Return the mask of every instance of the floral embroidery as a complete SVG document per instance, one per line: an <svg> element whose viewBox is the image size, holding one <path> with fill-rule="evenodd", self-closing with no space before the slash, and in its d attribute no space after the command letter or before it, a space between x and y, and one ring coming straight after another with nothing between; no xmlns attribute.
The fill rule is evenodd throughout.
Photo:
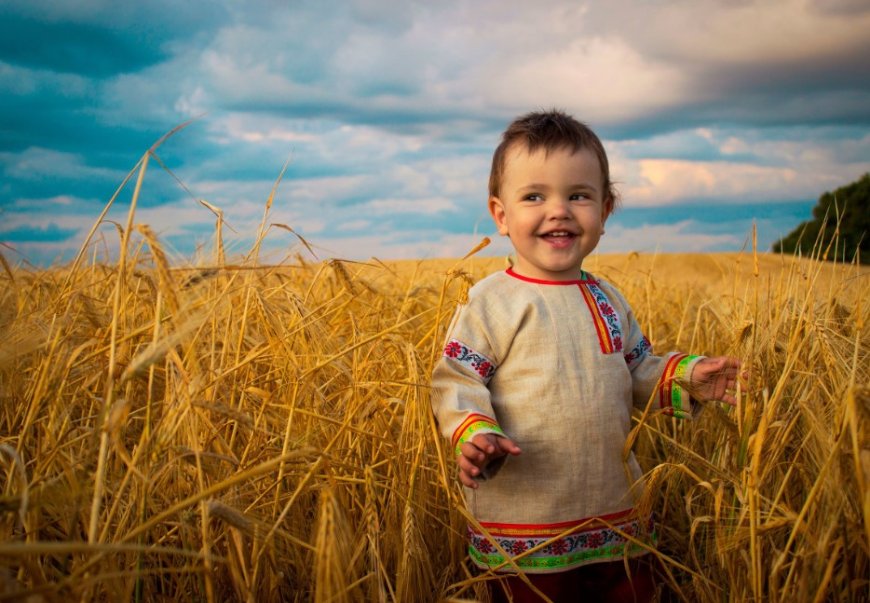
<svg viewBox="0 0 870 603"><path fill-rule="evenodd" d="M444 355L451 358L457 358L462 350L462 346L456 340L451 340L446 346L444 351Z"/></svg>
<svg viewBox="0 0 870 603"><path fill-rule="evenodd" d="M568 551L568 544L565 539L560 539L551 543L548 547L549 552L554 555L562 555Z"/></svg>
<svg viewBox="0 0 870 603"><path fill-rule="evenodd" d="M592 527L584 527L560 537L571 525L567 524L542 525L482 524L489 531L489 536L468 526L470 556L478 566L484 568L501 566L507 561L498 547L513 558L533 548L538 550L513 561L520 569L556 570L569 569L589 562L622 557L627 549L630 556L640 554L645 550L639 544L631 542L623 534L633 538L639 535L647 542L654 543L656 539L651 518L642 521L632 510L613 518L612 525L593 520ZM579 525L588 526L589 521L580 521Z"/></svg>
<svg viewBox="0 0 870 603"><path fill-rule="evenodd" d="M521 540L515 540L508 546L510 547L506 549L514 555L518 555L522 553L528 549L526 542Z"/></svg>
<svg viewBox="0 0 870 603"><path fill-rule="evenodd" d="M485 383L489 381L495 372L496 368L492 362L484 356L476 352L455 339L451 339L444 348L443 356L450 358L471 369L484 379Z"/></svg>
<svg viewBox="0 0 870 603"><path fill-rule="evenodd" d="M621 327L619 318L603 291L595 284L589 283L587 287L595 298L601 315L605 319L613 345L613 352L618 352L622 350L621 339ZM619 345L616 345L618 340Z"/></svg>
<svg viewBox="0 0 870 603"><path fill-rule="evenodd" d="M477 550L484 554L494 552L496 549L489 540L484 539L477 542L475 546L476 546Z"/></svg>
<svg viewBox="0 0 870 603"><path fill-rule="evenodd" d="M579 286L592 315L602 352L608 354L622 351L623 346L621 322L619 317L609 300L595 280L583 281Z"/></svg>
<svg viewBox="0 0 870 603"><path fill-rule="evenodd" d="M644 335L634 348L624 356L626 364L631 371L633 369L639 364L643 357L651 353L652 349L651 343Z"/></svg>

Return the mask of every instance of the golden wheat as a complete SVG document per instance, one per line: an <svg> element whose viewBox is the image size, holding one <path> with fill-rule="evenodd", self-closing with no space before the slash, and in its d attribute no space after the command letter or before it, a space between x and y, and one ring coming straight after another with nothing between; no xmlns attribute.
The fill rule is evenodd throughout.
<svg viewBox="0 0 870 603"><path fill-rule="evenodd" d="M149 227L136 224L131 210L117 264L85 263L38 271L3 264L0 306L0 600L406 601L485 600L487 575L472 571L464 554L465 514L450 454L440 439L429 408L428 377L453 310L475 280L503 265L501 260L398 262L297 261L276 267L256 264L261 236L245 263L227 264L219 234L213 267L174 267ZM631 442L648 474L646 503L658 516L663 599L693 601L855 601L867 599L870 525L870 468L867 309L870 273L857 267L760 254L658 256L636 255L590 257L587 269L613 280L626 294L657 349L738 355L749 372L734 409L710 405L695 422L679 423L651 412L638 414Z"/></svg>

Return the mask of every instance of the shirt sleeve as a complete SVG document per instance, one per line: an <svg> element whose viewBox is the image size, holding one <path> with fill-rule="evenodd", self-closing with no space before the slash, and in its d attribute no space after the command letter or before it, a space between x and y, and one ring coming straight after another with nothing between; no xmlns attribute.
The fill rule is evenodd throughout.
<svg viewBox="0 0 870 603"><path fill-rule="evenodd" d="M504 435L493 410L488 384L498 369L499 356L492 339L492 333L488 328L486 314L475 304L459 307L454 317L441 355L433 369L431 403L440 431L450 442L455 454L459 454L461 445L477 434L491 433Z"/></svg>
<svg viewBox="0 0 870 603"><path fill-rule="evenodd" d="M683 419L690 419L701 409L687 389L694 365L704 357L676 352L670 352L663 356L655 356L651 343L643 333L637 320L629 305L619 292L610 288L625 310L627 328L624 351L624 358L632 377L633 403L636 408L644 409L652 398L652 408L661 410L664 414Z"/></svg>

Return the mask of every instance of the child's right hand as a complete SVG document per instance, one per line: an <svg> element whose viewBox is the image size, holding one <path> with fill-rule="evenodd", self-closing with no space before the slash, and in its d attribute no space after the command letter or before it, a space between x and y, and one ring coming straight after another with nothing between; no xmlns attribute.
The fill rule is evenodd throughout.
<svg viewBox="0 0 870 603"><path fill-rule="evenodd" d="M510 454L515 456L520 454L521 450L510 438L490 433L477 435L461 445L457 462L459 466L459 478L464 485L470 488L475 489L479 487L478 481L489 463Z"/></svg>

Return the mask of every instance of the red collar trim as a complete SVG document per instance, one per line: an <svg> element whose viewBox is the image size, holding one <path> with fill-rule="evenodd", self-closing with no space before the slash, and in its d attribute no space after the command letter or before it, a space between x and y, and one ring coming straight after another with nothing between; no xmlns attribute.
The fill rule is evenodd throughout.
<svg viewBox="0 0 870 603"><path fill-rule="evenodd" d="M584 271L581 271L583 278L571 280L543 280L525 276L518 274L510 267L505 270L506 274L519 280L531 283L545 285L568 285L591 284L597 284L597 281Z"/></svg>

